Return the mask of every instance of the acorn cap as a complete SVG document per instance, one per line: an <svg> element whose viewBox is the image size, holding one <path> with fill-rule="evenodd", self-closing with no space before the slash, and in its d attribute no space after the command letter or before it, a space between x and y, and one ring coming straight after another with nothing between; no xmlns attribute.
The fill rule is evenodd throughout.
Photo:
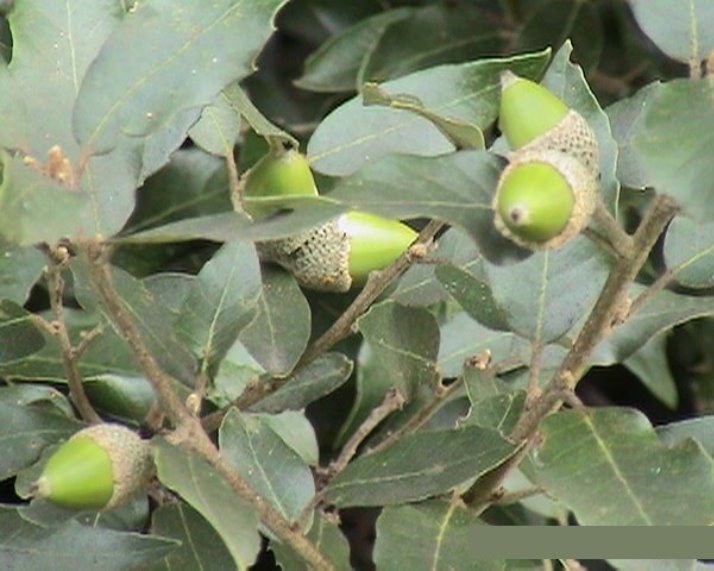
<svg viewBox="0 0 714 571"><path fill-rule="evenodd" d="M318 192L307 158L296 149L291 148L278 151L271 151L259 160L250 170L245 173L241 199L263 197L287 197L305 195L317 196ZM278 211L280 206L255 203L243 199L243 209L255 219L264 218Z"/></svg>
<svg viewBox="0 0 714 571"><path fill-rule="evenodd" d="M585 228L595 208L598 184L593 172L573 157L556 151L536 149L514 154L512 161L501 174L492 205L495 212L494 224L502 234L523 247L536 250L545 250L558 248Z"/></svg>
<svg viewBox="0 0 714 571"><path fill-rule="evenodd" d="M149 445L130 429L116 424L100 424L83 429L76 433L50 456L35 486L38 496L44 497L57 504L68 508L106 510L117 506L132 498L146 483L151 473L152 465Z"/></svg>
<svg viewBox="0 0 714 571"><path fill-rule="evenodd" d="M529 143L558 124L567 114L569 110L566 104L546 88L530 80L517 76L508 70L501 73L501 95L499 117L499 128L506 138L511 149L516 150Z"/></svg>
<svg viewBox="0 0 714 571"><path fill-rule="evenodd" d="M401 222L366 213L352 211L342 215L336 219L289 237L256 243L256 248L261 259L276 263L291 272L302 287L313 290L333 292L344 292L355 286L364 285L370 272L382 269L391 263L406 250L416 237L416 232Z"/></svg>

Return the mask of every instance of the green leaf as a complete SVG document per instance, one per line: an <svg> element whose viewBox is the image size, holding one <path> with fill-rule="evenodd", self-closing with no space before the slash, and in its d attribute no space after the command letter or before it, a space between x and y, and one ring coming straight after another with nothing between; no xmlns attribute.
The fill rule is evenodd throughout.
<svg viewBox="0 0 714 571"><path fill-rule="evenodd" d="M368 312L358 319L357 324L360 331L390 375L390 384L398 389L408 401L420 387L425 386L435 386L439 379L436 364L439 342L439 332L437 323L432 314L422 308L410 308L391 301L385 301L370 308Z"/></svg>
<svg viewBox="0 0 714 571"><path fill-rule="evenodd" d="M45 339L32 320L33 315L14 302L7 300L0 300L0 363L6 363L19 360L42 349L45 344Z"/></svg>
<svg viewBox="0 0 714 571"><path fill-rule="evenodd" d="M339 353L326 353L300 368L292 375L283 381L279 389L250 407L251 412L277 413L287 410L299 410L303 409L312 402L332 392L344 384L351 375L353 367L352 362L346 357Z"/></svg>
<svg viewBox="0 0 714 571"><path fill-rule="evenodd" d="M112 149L124 138L143 138L171 122L176 115L186 110L207 105L227 85L248 75L252 70L254 57L272 32L272 19L283 0L252 1L247 4L236 0L221 0L208 5L189 1L173 2L153 0L136 5L126 16L121 24L108 39L90 66L80 88L73 116L73 131L85 150L94 153L101 153ZM128 57L135 65L125 66ZM240 36L241 42L232 41Z"/></svg>
<svg viewBox="0 0 714 571"><path fill-rule="evenodd" d="M627 559L625 560L611 559L606 560L620 571L711 571L711 565L694 560L666 560L660 559L656 560L636 559Z"/></svg>
<svg viewBox="0 0 714 571"><path fill-rule="evenodd" d="M260 537L257 530L258 520L253 508L238 497L226 481L198 455L170 445L163 439L155 438L153 442L154 456L159 478L162 483L179 494L212 525L225 544L238 568L242 571L247 570L255 561L260 549Z"/></svg>
<svg viewBox="0 0 714 571"><path fill-rule="evenodd" d="M635 93L632 97L619 100L606 109L612 128L612 134L618 144L619 152L617 162L617 177L623 185L633 188L644 188L652 184L648 172L642 163L642 159L634 146L634 138L640 130L644 128L643 124L648 104L656 94L661 87L660 83L656 82L648 85Z"/></svg>
<svg viewBox="0 0 714 571"><path fill-rule="evenodd" d="M585 237L579 236L558 250L539 252L525 260L509 266L502 266L486 263L485 267L488 280L497 307L505 309L506 319L510 329L517 334L540 343L549 343L564 335L574 327L591 307L597 298L609 272L609 262L601 250Z"/></svg>
<svg viewBox="0 0 714 571"><path fill-rule="evenodd" d="M193 384L196 368L195 359L174 332L172 322L172 316L168 310L157 302L155 295L142 282L115 266L111 266L111 278L113 286L123 303L123 308L131 317L152 354L166 372L190 386ZM82 258L74 258L70 264L75 280L75 287L79 302L85 307L89 307L96 302L89 275L89 267ZM111 322L111 316L107 315L107 319Z"/></svg>
<svg viewBox="0 0 714 571"><path fill-rule="evenodd" d="M89 233L94 229L90 215L90 204L87 195L55 180L24 163L20 156L12 156L0 150L0 170L2 174L2 181L0 185L0 234L5 241L22 246L30 246L40 242L55 243L63 237Z"/></svg>
<svg viewBox="0 0 714 571"><path fill-rule="evenodd" d="M76 194L68 193L66 187L51 187L49 178L43 185L14 186L12 196L18 197L22 188L23 202L34 207L24 210L15 208L12 226L23 227L23 243L41 241L40 233L53 242L63 236L90 235L99 231L108 236L120 229L132 209L140 164L127 164L123 152L109 160L105 157L94 157L86 161L72 133L72 114L79 87L90 64L94 60L105 41L126 15L125 8L113 0L99 0L88 5L78 0L69 0L62 3L27 0L13 7L8 16L13 40L11 63L0 72L0 117L4 118L0 140L6 149L19 149L38 164L45 164L50 147L57 145L68 160L75 178L74 189L84 191ZM5 204L1 209L7 216L11 212ZM19 178L30 176L24 173Z"/></svg>
<svg viewBox="0 0 714 571"><path fill-rule="evenodd" d="M82 428L82 424L56 411L49 411L38 405L27 405L17 404L14 399L10 402L3 399L0 403L0 418L4 419L0 427L0 439L3 443L3 453L0 457L0 481L14 475L22 469L37 461L44 447L67 437ZM0 396L8 389L0 388Z"/></svg>
<svg viewBox="0 0 714 571"><path fill-rule="evenodd" d="M236 101L238 97L245 97L237 81L227 87L215 97L213 101L202 109L200 118L191 128L188 133L193 142L206 152L219 156L229 156L239 137L241 124L240 115L236 107Z"/></svg>
<svg viewBox="0 0 714 571"><path fill-rule="evenodd" d="M655 396L672 409L676 409L678 404L678 396L677 387L669 367L666 350L667 346L667 334L661 334L652 338L642 347L627 359L623 364L634 373Z"/></svg>
<svg viewBox="0 0 714 571"><path fill-rule="evenodd" d="M503 41L497 27L493 25L485 11L469 4L445 4L437 3L415 11L408 17L390 25L378 41L366 60L360 73L359 84L368 81L381 81L402 76L408 73L440 64L453 63L474 60L486 54L500 53Z"/></svg>
<svg viewBox="0 0 714 571"><path fill-rule="evenodd" d="M422 157L399 155L385 157L338 182L329 197L340 201L354 209L371 211L376 214L394 218L413 218L422 216L438 219L460 227L476 241L482 254L487 257L500 260L511 260L523 256L524 251L502 236L494 227L491 203L502 167L502 161L491 153L479 151L462 151L436 157Z"/></svg>
<svg viewBox="0 0 714 571"><path fill-rule="evenodd" d="M414 264L404 273L397 284L396 290L391 294L391 298L400 303L407 305L419 305L424 306L447 300L448 296L435 275L435 268L440 266L431 264ZM440 260L448 261L457 266L473 273L481 265L482 259L474 242L464 231L458 228L449 228L436 242L437 248L433 254Z"/></svg>
<svg viewBox="0 0 714 571"><path fill-rule="evenodd" d="M227 550L220 537L207 521L196 511L188 505L181 503L174 503L161 506L153 513L151 531L164 537L174 539L181 542L180 547L165 556L161 562L150 567L150 571L170 571L176 569L200 569L206 571L224 571L236 568L231 555Z"/></svg>
<svg viewBox="0 0 714 571"><path fill-rule="evenodd" d="M710 51L714 49L714 33L710 24L714 19L714 5L706 0L688 0L687 4L677 5L665 0L632 0L631 4L634 15L639 25L661 50L671 57L686 62L694 60L698 62L706 58Z"/></svg>
<svg viewBox="0 0 714 571"><path fill-rule="evenodd" d="M444 264L436 268L435 274L440 283L471 317L490 329L503 331L509 328L508 319L509 315L505 307L496 300L487 276L482 271L477 275L450 264Z"/></svg>
<svg viewBox="0 0 714 571"><path fill-rule="evenodd" d="M714 456L714 416L709 415L699 417L671 423L656 427L657 434L664 443L669 446L675 445L688 438L694 438L700 443L711 456Z"/></svg>
<svg viewBox="0 0 714 571"><path fill-rule="evenodd" d="M257 362L274 377L281 377L287 375L292 371L306 347L311 333L311 318L310 307L292 275L284 271L268 267L262 269L262 291L257 302L257 313L251 323L240 332L240 340Z"/></svg>
<svg viewBox="0 0 714 571"><path fill-rule="evenodd" d="M295 521L315 493L314 483L311 471L301 458L273 429L262 415L245 414L233 409L225 416L219 432L219 438L221 453L252 487L287 520Z"/></svg>
<svg viewBox="0 0 714 571"><path fill-rule="evenodd" d="M143 422L155 401L155 395L149 382L143 377L138 376L132 377L108 373L106 374L99 374L92 378L84 379L85 391L93 406L100 411L114 418L124 422L139 425Z"/></svg>
<svg viewBox="0 0 714 571"><path fill-rule="evenodd" d="M86 382L106 374L113 374L130 377L140 375L138 367L128 347L112 328L105 326L100 334L94 338L78 363L80 373ZM39 352L31 354L19 361L0 366L0 374L9 379L16 380L31 380L61 384L67 383L65 366L56 340L48 332L41 332L45 339L45 345ZM65 307L65 317L73 344L79 343L82 335L93 329L98 323L98 316Z"/></svg>
<svg viewBox="0 0 714 571"><path fill-rule="evenodd" d="M337 522L333 520L334 516L329 516L319 511L315 513L314 520L307 537L322 554L326 556L335 567L336 571L350 571L354 568L350 564L350 547ZM286 571L310 571L304 560L285 544L277 543L271 543L270 548L273 552L279 565Z"/></svg>
<svg viewBox="0 0 714 571"><path fill-rule="evenodd" d="M322 121L310 139L308 153L313 167L318 171L326 174L343 176L354 172L364 165L389 154L400 153L433 156L452 152L455 148L430 121L405 111L378 107L364 107L361 98L357 97L340 106ZM425 107L443 115L475 124L485 130L497 116L500 88L499 73L505 69L511 69L516 73L533 78L542 71L548 52L541 53L502 59L483 60L457 65L445 65L415 73L400 79L384 83L379 87L388 93L408 94L419 99Z"/></svg>
<svg viewBox="0 0 714 571"><path fill-rule="evenodd" d="M592 359L592 365L609 365L622 362L630 356L647 342L652 337L679 324L695 318L714 314L714 302L711 298L680 295L669 291L663 290L654 295L633 315L629 317L625 323L614 329L613 333L601 342L596 349ZM630 299L634 299L645 290L644 286L633 284L630 289L629 295Z"/></svg>
<svg viewBox="0 0 714 571"><path fill-rule="evenodd" d="M620 188L620 184L615 175L617 162L618 148L611 131L610 123L606 114L601 108L597 99L590 89L579 66L573 64L569 61L573 51L572 43L568 39L555 56L542 81L542 85L548 89L566 103L568 107L577 110L589 124L596 136L598 144L600 177L599 191L605 203L612 212L616 214Z"/></svg>
<svg viewBox="0 0 714 571"><path fill-rule="evenodd" d="M236 340L240 332L254 317L261 289L260 267L253 244L249 242L232 242L226 244L203 266L186 298L175 326L202 363L203 370L213 370Z"/></svg>
<svg viewBox="0 0 714 571"><path fill-rule="evenodd" d="M177 242L204 239L220 242L243 240L262 240L285 237L335 217L344 211L345 207L326 197L303 196L291 198L289 203L284 197L259 200L263 203L278 202L283 205L296 207L294 212L279 215L257 223L252 222L247 216L234 212L224 212L180 221L122 237L115 241L122 244L139 244Z"/></svg>
<svg viewBox="0 0 714 571"><path fill-rule="evenodd" d="M563 411L547 417L540 425L541 439L532 454L538 480L550 494L566 504L573 511L580 525L710 525L714 520L714 461L695 440L687 440L669 448L660 442L646 417L633 409L597 408L586 411Z"/></svg>
<svg viewBox="0 0 714 571"><path fill-rule="evenodd" d="M132 233L180 220L232 210L224 162L197 149L192 149L181 149L172 154L170 162L147 180L137 193L137 205L123 233Z"/></svg>
<svg viewBox="0 0 714 571"><path fill-rule="evenodd" d="M440 344L438 360L439 371L443 377L450 378L459 376L463 369L464 362L469 358L477 356L482 351L488 350L493 361L498 362L511 355L515 335L509 332L494 331L481 325L464 312L458 312L440 328Z"/></svg>
<svg viewBox="0 0 714 571"><path fill-rule="evenodd" d="M559 49L568 37L574 45L574 56L576 61L588 69L595 67L599 60L603 46L603 32L598 9L591 4L561 0L549 0L544 2L533 3L537 6L529 14L518 31L514 44L514 52L528 52L546 48Z"/></svg>
<svg viewBox="0 0 714 571"><path fill-rule="evenodd" d="M472 405L469 415L459 423L463 426L479 426L498 430L500 434L507 436L515 426L523 409L526 394L524 390L499 394L486 398L481 395L468 392Z"/></svg>
<svg viewBox="0 0 714 571"><path fill-rule="evenodd" d="M306 59L302 76L294 82L298 87L313 91L336 92L353 91L359 88L359 80L360 69L368 59L369 55L386 29L392 24L409 16L413 10L406 8L397 8L382 12L361 20L352 26L332 36Z"/></svg>
<svg viewBox="0 0 714 571"><path fill-rule="evenodd" d="M363 86L362 91L363 102L365 106L377 105L411 112L432 122L453 145L457 149L466 149L481 150L485 149L485 142L483 132L478 126L470 122L454 119L427 109L419 99L413 96L400 94L390 95L383 90L375 83L368 83Z"/></svg>
<svg viewBox="0 0 714 571"><path fill-rule="evenodd" d="M42 274L46 261L40 251L34 247L20 247L5 250L0 256L0 299L7 299L21 305L25 304L32 288Z"/></svg>
<svg viewBox="0 0 714 571"><path fill-rule="evenodd" d="M664 246L664 255L666 267L674 274L677 283L692 288L708 288L714 285L714 223L700 224L688 218L678 216L668 225Z"/></svg>
<svg viewBox="0 0 714 571"><path fill-rule="evenodd" d="M0 505L0 567L9 571L17 571L31 569L71 569L75 571L92 571L99 569L106 571L123 571L140 567L149 564L177 547L177 543L171 539L135 533L125 533L99 527L84 526L71 519L58 526L50 527L35 524L25 516L26 509Z"/></svg>
<svg viewBox="0 0 714 571"><path fill-rule="evenodd" d="M377 522L377 535L374 551L375 564L380 568L388 568L397 560L402 568L414 571L445 571L455 569L467 569L477 571L504 571L507 567L505 561L488 561L482 559L480 542L474 540L478 535L478 528L484 524L475 514L460 503L434 500L418 504L384 508Z"/></svg>
<svg viewBox="0 0 714 571"><path fill-rule="evenodd" d="M325 500L341 507L354 506L390 505L420 500L446 492L471 478L481 475L500 464L514 452L516 447L501 437L497 431L475 426L460 429L429 432L420 432L404 437L383 451L358 457L333 479L324 490Z"/></svg>
<svg viewBox="0 0 714 571"><path fill-rule="evenodd" d="M641 128L633 138L633 144L647 173L649 181L657 191L675 198L682 207L685 215L699 221L714 221L714 191L709 183L714 177L714 167L710 161L698 160L714 153L714 135L709 127L714 121L714 109L711 104L714 86L710 81L674 80L659 88L648 101Z"/></svg>

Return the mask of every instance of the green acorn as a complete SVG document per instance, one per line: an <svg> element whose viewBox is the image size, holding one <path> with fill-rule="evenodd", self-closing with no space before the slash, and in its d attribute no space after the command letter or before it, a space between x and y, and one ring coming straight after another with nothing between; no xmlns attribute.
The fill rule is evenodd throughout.
<svg viewBox="0 0 714 571"><path fill-rule="evenodd" d="M598 146L595 134L580 113L567 107L565 103L544 87L534 82L517 76L509 71L504 71L501 76L501 100L499 116L499 127L512 150L519 152L534 149L558 151L573 156L596 174L599 169Z"/></svg>
<svg viewBox="0 0 714 571"><path fill-rule="evenodd" d="M40 476L35 485L37 495L64 507L78 509L106 510L117 506L127 501L143 488L151 475L152 465L149 445L130 429L116 424L99 424L80 430L54 452L47 461Z"/></svg>
<svg viewBox="0 0 714 571"><path fill-rule="evenodd" d="M342 215L336 219L286 238L260 242L255 245L262 260L275 262L291 272L302 287L319 291L344 292L355 286L363 286L372 271L383 269L408 249L417 236L416 232L401 222L366 213L353 211Z"/></svg>
<svg viewBox="0 0 714 571"><path fill-rule="evenodd" d="M258 161L245 175L242 195L245 199L265 197L289 197L301 195L317 196L318 192L307 158L294 148L288 148L276 151L272 150ZM280 206L253 203L249 200L243 200L244 210L255 219L262 219L278 211Z"/></svg>
<svg viewBox="0 0 714 571"><path fill-rule="evenodd" d="M553 150L523 150L515 154L512 161L501 174L492 206L495 212L495 225L503 235L520 245L529 249L544 250L557 248L584 229L595 208L598 184L593 172L574 157Z"/></svg>

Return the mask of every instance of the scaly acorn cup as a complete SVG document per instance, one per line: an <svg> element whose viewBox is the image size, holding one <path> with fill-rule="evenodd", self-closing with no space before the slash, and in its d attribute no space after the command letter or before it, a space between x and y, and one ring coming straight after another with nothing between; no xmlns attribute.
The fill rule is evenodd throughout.
<svg viewBox="0 0 714 571"><path fill-rule="evenodd" d="M515 154L512 161L501 174L492 206L495 212L495 226L502 234L521 246L535 250L545 250L558 248L585 228L595 208L598 185L596 176L592 171L572 156L552 150L524 150Z"/></svg>
<svg viewBox="0 0 714 571"><path fill-rule="evenodd" d="M245 175L241 196L246 199L264 197L288 197L300 195L307 195L316 196L318 192L307 158L296 149L290 148L277 151L271 151L259 160ZM278 211L280 206L264 205L243 200L243 209L256 220L264 218Z"/></svg>
<svg viewBox="0 0 714 571"><path fill-rule="evenodd" d="M575 157L594 173L599 171L598 144L594 133L583 117L576 111L568 108L565 103L544 87L534 82L517 76L508 70L501 74L501 99L499 117L499 127L513 151L522 152L534 149L558 151Z"/></svg>
<svg viewBox="0 0 714 571"><path fill-rule="evenodd" d="M364 285L370 272L382 269L391 263L406 250L416 238L417 233L402 222L366 213L353 211L328 222L286 238L256 243L256 247L261 259L275 263L290 271L302 287L319 291L340 292L348 291L351 287Z"/></svg>
<svg viewBox="0 0 714 571"><path fill-rule="evenodd" d="M54 452L47 461L40 477L35 484L36 494L66 508L102 510L111 509L127 501L143 488L151 475L152 465L149 444L128 428L115 424L99 424L80 430Z"/></svg>

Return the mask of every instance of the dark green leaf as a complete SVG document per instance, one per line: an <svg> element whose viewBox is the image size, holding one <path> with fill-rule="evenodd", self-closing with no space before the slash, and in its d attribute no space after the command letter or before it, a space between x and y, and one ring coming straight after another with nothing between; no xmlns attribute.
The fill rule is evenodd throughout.
<svg viewBox="0 0 714 571"><path fill-rule="evenodd" d="M125 571L149 564L177 547L177 543L171 539L134 533L125 533L99 527L84 526L71 519L56 527L49 527L38 525L26 519L23 508L0 506L0 567L6 571L25 571L31 569L71 569L75 571Z"/></svg>
<svg viewBox="0 0 714 571"><path fill-rule="evenodd" d="M200 359L205 370L213 370L236 340L239 333L254 317L261 289L261 279L259 263L252 242L232 242L226 244L205 264L195 280L186 298L176 324L177 329L196 355Z"/></svg>
<svg viewBox="0 0 714 571"><path fill-rule="evenodd" d="M295 521L315 493L314 483L311 471L301 458L274 430L262 415L244 414L233 408L224 419L219 432L219 441L222 454L253 488L286 519L290 521Z"/></svg>
<svg viewBox="0 0 714 571"><path fill-rule="evenodd" d="M456 569L468 569L474 571L506 571L506 561L486 561L481 558L479 542L474 540L478 535L478 528L485 524L462 504L437 500L433 500L419 504L393 507L389 507L383 510L378 520L374 559L379 568L388 568L397 560L401 567L413 571L444 571Z"/></svg>
<svg viewBox="0 0 714 571"><path fill-rule="evenodd" d="M357 90L359 86L358 80L361 68L386 28L393 23L404 19L413 12L407 8L398 8L379 13L364 19L330 38L306 59L303 74L295 83L301 88L316 91L336 92Z"/></svg>
<svg viewBox="0 0 714 571"><path fill-rule="evenodd" d="M311 315L309 306L294 278L287 272L273 268L262 268L262 291L257 302L257 313L254 319L240 334L241 342L261 366L274 377L284 376L290 373L306 347L311 333Z"/></svg>
<svg viewBox="0 0 714 571"><path fill-rule="evenodd" d="M382 81L402 76L414 71L442 64L474 60L481 56L499 53L503 42L498 29L490 20L487 13L467 3L437 3L417 10L408 17L391 24L379 39L376 46L371 50L360 72L359 83L367 81Z"/></svg>
<svg viewBox="0 0 714 571"><path fill-rule="evenodd" d="M159 478L162 483L179 494L212 525L225 544L238 568L244 570L254 563L260 549L260 537L257 530L258 520L253 508L238 497L227 482L201 458L194 453L190 453L169 444L164 439L154 439L154 456Z"/></svg>
<svg viewBox="0 0 714 571"><path fill-rule="evenodd" d="M174 550L164 557L162 561L150 567L150 571L170 571L178 569L200 569L204 571L227 571L235 568L235 563L223 543L220 537L207 521L196 511L188 505L180 503L162 505L153 515L152 531L164 537L174 539L181 542L180 547Z"/></svg>
<svg viewBox="0 0 714 571"><path fill-rule="evenodd" d="M335 477L325 489L325 500L342 507L351 506L390 505L419 500L443 493L473 477L479 476L497 466L511 455L516 447L501 437L497 431L475 426L460 429L417 433L404 437L385 450L357 458Z"/></svg>
<svg viewBox="0 0 714 571"><path fill-rule="evenodd" d="M100 411L119 420L137 425L143 422L155 401L155 395L149 382L143 377L130 377L108 373L98 375L89 379L84 379L85 391L93 406Z"/></svg>
<svg viewBox="0 0 714 571"><path fill-rule="evenodd" d="M14 302L7 300L0 300L0 363L6 363L19 360L41 350L45 344L45 339L34 323L31 314Z"/></svg>
<svg viewBox="0 0 714 571"><path fill-rule="evenodd" d="M49 411L38 405L24 405L0 400L0 416L3 420L0 426L0 439L3 444L3 452L0 456L0 481L9 477L33 463L39 458L43 448L71 435L78 430L82 428L82 424L55 411ZM0 388L0 396L6 389Z"/></svg>
<svg viewBox="0 0 714 571"><path fill-rule="evenodd" d="M390 384L398 389L407 400L411 398L420 386L435 386L439 379L436 364L439 342L439 332L437 323L432 314L422 308L410 308L391 301L387 301L374 306L363 316L357 322L360 331L375 353L383 366L389 371Z"/></svg>
<svg viewBox="0 0 714 571"><path fill-rule="evenodd" d="M277 413L287 410L301 410L314 401L332 392L346 382L352 371L352 362L345 356L339 353L327 353L319 357L305 366L298 369L295 374L285 379L279 389L256 403L249 410L253 412Z"/></svg>
<svg viewBox="0 0 714 571"><path fill-rule="evenodd" d="M321 122L309 142L308 153L315 169L326 174L343 176L354 172L364 165L389 154L402 153L431 156L452 152L455 148L430 121L404 111L379 107L364 107L361 98L357 97L340 106ZM475 124L483 129L489 126L497 116L500 88L499 73L508 68L523 76L534 77L541 73L548 53L535 54L503 59L485 60L455 65L445 65L415 73L403 78L381 84L381 89L390 94L407 94L419 99L426 108L436 110L441 114Z"/></svg>
<svg viewBox="0 0 714 571"><path fill-rule="evenodd" d="M714 462L696 441L686 440L672 447L662 444L644 415L632 409L597 408L586 411L563 411L547 417L540 425L540 441L532 453L538 479L547 491L569 507L581 525L707 525L714 521Z"/></svg>

